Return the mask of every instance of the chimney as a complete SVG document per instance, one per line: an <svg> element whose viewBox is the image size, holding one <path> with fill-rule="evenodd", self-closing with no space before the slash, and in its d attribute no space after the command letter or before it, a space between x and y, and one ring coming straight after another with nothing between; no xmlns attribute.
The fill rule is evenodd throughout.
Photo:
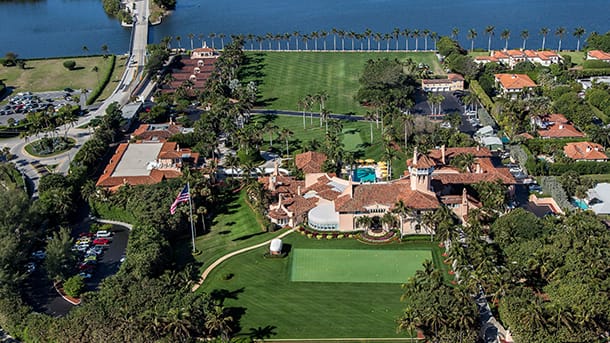
<svg viewBox="0 0 610 343"><path fill-rule="evenodd" d="M477 145L476 150L479 151L480 151L480 147L481 146Z"/></svg>
<svg viewBox="0 0 610 343"><path fill-rule="evenodd" d="M417 158L418 150L416 145L414 148L413 156L413 160L412 162L413 166L416 166L417 162Z"/></svg>
<svg viewBox="0 0 610 343"><path fill-rule="evenodd" d="M592 146L587 145L586 150L586 152L590 152L592 150L591 147Z"/></svg>
<svg viewBox="0 0 610 343"><path fill-rule="evenodd" d="M444 143L441 147L442 163L444 166L446 163L446 151Z"/></svg>
<svg viewBox="0 0 610 343"><path fill-rule="evenodd" d="M476 163L476 166L475 173L479 174L482 173L481 166L479 163Z"/></svg>
<svg viewBox="0 0 610 343"><path fill-rule="evenodd" d="M279 174L279 166L278 161L276 158L274 161L274 169L273 174L274 176L278 176Z"/></svg>
<svg viewBox="0 0 610 343"><path fill-rule="evenodd" d="M176 144L176 151L180 151L180 149L179 144Z"/></svg>
<svg viewBox="0 0 610 343"><path fill-rule="evenodd" d="M297 188L297 195L301 196L301 187L300 184Z"/></svg>
<svg viewBox="0 0 610 343"><path fill-rule="evenodd" d="M559 129L564 129L564 125L562 124L560 124L559 127Z"/></svg>
<svg viewBox="0 0 610 343"><path fill-rule="evenodd" d="M281 208L282 204L282 195L280 192L278 195L278 208Z"/></svg>
<svg viewBox="0 0 610 343"><path fill-rule="evenodd" d="M467 216L468 212L468 206L467 191L465 187L463 188L462 197L462 205L461 203L462 211L462 219L463 219Z"/></svg>

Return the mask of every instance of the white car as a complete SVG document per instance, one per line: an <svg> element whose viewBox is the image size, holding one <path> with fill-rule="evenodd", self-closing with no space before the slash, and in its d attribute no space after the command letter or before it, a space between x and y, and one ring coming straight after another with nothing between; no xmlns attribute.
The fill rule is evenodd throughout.
<svg viewBox="0 0 610 343"><path fill-rule="evenodd" d="M33 262L29 262L29 264L28 262L26 266L27 270L27 273L31 273L35 271L36 267L36 264Z"/></svg>
<svg viewBox="0 0 610 343"><path fill-rule="evenodd" d="M88 279L92 277L93 276L89 273L81 272L82 273L77 274L81 277L85 279Z"/></svg>
<svg viewBox="0 0 610 343"><path fill-rule="evenodd" d="M110 238L112 236L112 232L105 230L100 230L102 231L97 231L96 236L96 238Z"/></svg>

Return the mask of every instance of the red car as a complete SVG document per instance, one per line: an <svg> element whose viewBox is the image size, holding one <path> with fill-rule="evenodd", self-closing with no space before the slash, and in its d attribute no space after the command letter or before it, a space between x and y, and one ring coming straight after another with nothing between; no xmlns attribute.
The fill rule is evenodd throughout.
<svg viewBox="0 0 610 343"><path fill-rule="evenodd" d="M110 242L110 240L105 238L96 238L93 242L94 245L108 245Z"/></svg>
<svg viewBox="0 0 610 343"><path fill-rule="evenodd" d="M88 232L84 232L79 234L79 237L89 237L93 238L95 236L94 233Z"/></svg>
<svg viewBox="0 0 610 343"><path fill-rule="evenodd" d="M86 264L84 263L79 266L79 271L84 272L92 272L95 268L95 266L91 264Z"/></svg>

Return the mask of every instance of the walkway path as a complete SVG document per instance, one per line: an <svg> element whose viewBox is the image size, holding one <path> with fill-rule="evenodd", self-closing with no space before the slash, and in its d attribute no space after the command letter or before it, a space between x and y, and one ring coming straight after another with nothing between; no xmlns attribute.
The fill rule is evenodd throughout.
<svg viewBox="0 0 610 343"><path fill-rule="evenodd" d="M261 243L248 247L243 248L233 252L227 254L221 257L205 269L200 279L192 288L193 293L201 286L213 269L226 260L236 255L267 245L271 242L272 239L278 238L282 238L295 231L291 229L271 239Z"/></svg>

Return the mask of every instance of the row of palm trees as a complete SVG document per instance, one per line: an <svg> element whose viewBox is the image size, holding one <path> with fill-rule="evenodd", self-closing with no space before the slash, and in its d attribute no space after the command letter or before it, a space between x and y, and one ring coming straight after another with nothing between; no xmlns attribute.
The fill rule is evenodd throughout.
<svg viewBox="0 0 610 343"><path fill-rule="evenodd" d="M298 31L283 33L267 33L259 35L251 34L230 35L231 40L239 36L249 44L249 50L281 50L288 51L292 50L319 51L383 51L397 50L416 51L420 51L420 38L423 39L423 51L436 50L436 44L440 36L437 32L427 30L394 28L391 32L382 33L373 31L367 28L362 32L348 31L334 28L329 31L322 30L309 33L302 33ZM211 48L216 48L216 41L220 39L220 49L224 49L227 34L221 33L197 34L189 33L187 36L190 42L191 51L195 46L194 41L197 37L203 47L207 39L211 39ZM538 32L542 39L541 50L545 49L547 36L552 32L558 39L558 50L561 50L562 41L569 31L564 27L558 27L553 31L547 27L542 27ZM580 50L582 37L586 34L586 30L580 26L573 29L572 35L577 38L576 50ZM488 36L488 50L491 50L492 39L496 33L496 27L490 24L481 32ZM472 28L467 31L466 37L471 43L471 50L474 50L474 43L479 34L476 29ZM505 41L505 48L507 50L512 31L505 29L500 32L500 38ZM522 40L522 48L526 49L526 42L531 37L528 29L520 31L519 35ZM180 48L182 48L182 36L169 37L168 45L174 39ZM460 30L457 28L453 28L449 36L458 41ZM332 38L332 49L329 49L329 37ZM410 39L415 45L410 47ZM434 45L429 46L430 39ZM371 46L373 40L376 45ZM312 42L314 47L309 47ZM404 39L404 44L400 43Z"/></svg>

